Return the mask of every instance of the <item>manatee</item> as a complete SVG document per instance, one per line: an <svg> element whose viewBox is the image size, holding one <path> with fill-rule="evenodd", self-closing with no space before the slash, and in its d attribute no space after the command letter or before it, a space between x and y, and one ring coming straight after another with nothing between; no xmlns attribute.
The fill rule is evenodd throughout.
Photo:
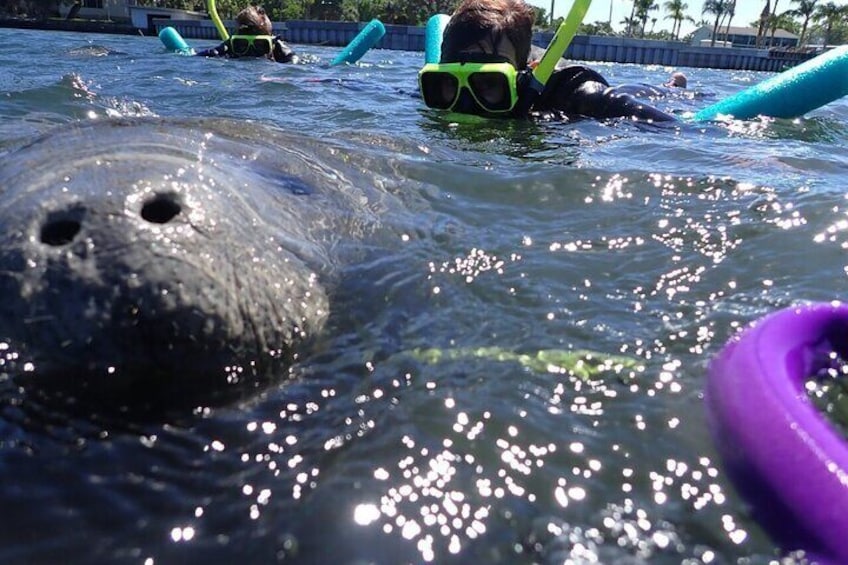
<svg viewBox="0 0 848 565"><path fill-rule="evenodd" d="M323 329L330 311L333 284L338 284L341 267L361 254L367 240L387 241L386 211L402 208L397 198L364 170L351 164L347 152L315 139L246 122L222 120L139 118L77 124L42 136L4 154L0 170L0 341L16 353L23 382L48 383L63 390L134 394L156 387L181 392L190 389L221 391L240 381L285 368L297 359L299 349Z"/></svg>

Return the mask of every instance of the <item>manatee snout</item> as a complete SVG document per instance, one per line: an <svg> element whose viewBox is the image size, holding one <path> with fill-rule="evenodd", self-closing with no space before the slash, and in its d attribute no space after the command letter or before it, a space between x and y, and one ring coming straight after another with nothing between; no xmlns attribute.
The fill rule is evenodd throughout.
<svg viewBox="0 0 848 565"><path fill-rule="evenodd" d="M56 152L61 141L49 137L5 156L0 169L0 340L18 351L29 367L22 380L57 382L67 388L84 387L132 391L162 384L184 386L218 384L223 387L292 358L297 345L320 330L328 314L328 300L307 245L293 243L305 238L294 220L302 215L300 196L282 195L263 177L252 176L249 165L214 145L200 132L177 130L164 133L152 126L77 132L85 147ZM276 223L265 217L270 209L284 221ZM97 133L121 138L109 140L86 137Z"/></svg>

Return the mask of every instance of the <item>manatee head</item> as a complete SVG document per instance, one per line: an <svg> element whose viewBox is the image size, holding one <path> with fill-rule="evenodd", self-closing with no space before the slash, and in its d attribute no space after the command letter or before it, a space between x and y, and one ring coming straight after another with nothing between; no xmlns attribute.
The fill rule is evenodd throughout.
<svg viewBox="0 0 848 565"><path fill-rule="evenodd" d="M371 231L372 198L314 155L305 139L251 124L222 121L143 119L77 125L39 138L3 156L0 173L0 344L19 353L24 382L46 382L71 390L135 393L152 390L222 389L292 361L299 345L320 331L330 311L326 285L336 272L338 240L361 237Z"/></svg>

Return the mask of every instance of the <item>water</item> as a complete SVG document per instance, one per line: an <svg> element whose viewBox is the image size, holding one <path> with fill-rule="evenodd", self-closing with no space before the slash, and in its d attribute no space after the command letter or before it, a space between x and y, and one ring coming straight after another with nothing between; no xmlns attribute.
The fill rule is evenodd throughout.
<svg viewBox="0 0 848 565"><path fill-rule="evenodd" d="M342 144L353 162L381 170L380 182L413 194L417 237L400 249L349 267L327 332L276 387L246 392L242 401L148 420L59 411L37 401L4 375L0 389L0 562L195 562L389 563L734 562L767 563L781 554L752 520L721 468L705 426L702 399L705 366L726 339L750 320L796 302L841 299L847 273L848 213L843 180L848 172L848 102L835 103L803 119L664 127L592 122L452 122L424 107L415 95L420 53L371 51L356 68L324 68L338 50L296 45L308 64L287 67L259 61L202 60L163 53L157 38L0 30L0 152L54 126L112 116L217 116L252 120ZM513 361L459 354L432 364L410 353L418 347L460 352L485 346L511 353L586 349L632 359L637 368L600 370L587 380L560 370L537 371ZM704 95L656 101L664 109L685 114L766 77L757 73L687 69L691 90ZM673 68L597 64L611 82L662 83Z"/></svg>

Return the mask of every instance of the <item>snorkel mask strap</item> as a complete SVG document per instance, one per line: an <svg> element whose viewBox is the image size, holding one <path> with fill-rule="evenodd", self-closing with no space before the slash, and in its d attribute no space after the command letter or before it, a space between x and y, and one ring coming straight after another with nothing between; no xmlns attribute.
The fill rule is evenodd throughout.
<svg viewBox="0 0 848 565"><path fill-rule="evenodd" d="M532 106L542 91L536 92L533 88L533 81L532 70L528 67L518 72L516 80L517 100L511 114L515 117L520 118L524 118L528 116Z"/></svg>

